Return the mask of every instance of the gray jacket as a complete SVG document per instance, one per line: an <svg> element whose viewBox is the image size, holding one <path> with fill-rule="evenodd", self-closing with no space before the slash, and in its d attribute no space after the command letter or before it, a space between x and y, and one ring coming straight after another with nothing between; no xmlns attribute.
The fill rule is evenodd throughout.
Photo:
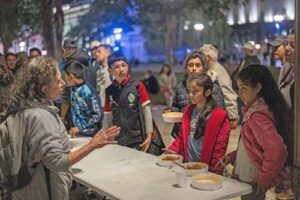
<svg viewBox="0 0 300 200"><path fill-rule="evenodd" d="M219 62L215 62L213 66L211 66L211 69L215 71L217 74L217 79L223 93L224 97L225 106L228 113L230 119L238 119L237 100L237 95L233 89L232 86L232 82L227 71L226 70Z"/></svg>
<svg viewBox="0 0 300 200"><path fill-rule="evenodd" d="M48 107L53 110L54 114L42 108L32 108L16 113L19 115L24 115L24 121L20 121L20 120L13 122L7 126L13 126L18 123L24 123L24 130L20 130L14 129L14 131L25 134L23 149L27 149L22 154L23 159L33 174L32 181L22 189L15 191L12 195L14 200L29 200L33 199L40 200L48 200L48 192L44 166L50 170L50 178L51 198L57 200L62 200L69 199L69 193L72 181L72 176L68 161L68 154L70 151L70 146L66 130L62 122L58 116L54 116L58 110L54 107Z"/></svg>

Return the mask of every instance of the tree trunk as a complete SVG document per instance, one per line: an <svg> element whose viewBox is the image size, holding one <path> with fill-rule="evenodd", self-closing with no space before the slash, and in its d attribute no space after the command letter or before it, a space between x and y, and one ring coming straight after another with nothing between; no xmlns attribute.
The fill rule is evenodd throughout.
<svg viewBox="0 0 300 200"><path fill-rule="evenodd" d="M2 9L6 9L5 8L4 4L7 2L1 2L0 7L1 5L0 12L0 17L1 15L0 24L0 39L3 45L4 50L4 54L8 53L8 49L11 45L12 41L9 36L10 34L8 30L8 21L6 20L5 11Z"/></svg>
<svg viewBox="0 0 300 200"><path fill-rule="evenodd" d="M48 1L44 0L45 1L42 1L41 11L42 25L42 34L44 39L44 43L46 47L47 53L47 55L53 57L54 55L54 47L53 28L53 20L52 3Z"/></svg>
<svg viewBox="0 0 300 200"><path fill-rule="evenodd" d="M10 42L4 39L3 40L1 36L1 40L3 45L4 50L4 54L8 53L9 46L10 48L11 46L11 40Z"/></svg>
<svg viewBox="0 0 300 200"><path fill-rule="evenodd" d="M165 44L164 42L165 50L166 60L170 65L174 65L175 64L174 49L174 31L175 33L174 24L174 20L172 16L171 7L170 7L171 5L167 2L165 2L163 10L164 16L163 20L164 18L165 29L164 36Z"/></svg>
<svg viewBox="0 0 300 200"><path fill-rule="evenodd" d="M64 16L62 8L62 4L61 0L55 0L55 2L56 12L54 16L55 32L55 40L56 38L55 45L55 57L57 60L61 60L62 54L61 54L63 34L64 18Z"/></svg>

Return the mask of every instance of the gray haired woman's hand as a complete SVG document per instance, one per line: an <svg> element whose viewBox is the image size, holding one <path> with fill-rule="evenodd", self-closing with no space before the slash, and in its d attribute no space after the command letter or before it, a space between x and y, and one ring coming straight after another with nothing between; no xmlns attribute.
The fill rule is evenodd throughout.
<svg viewBox="0 0 300 200"><path fill-rule="evenodd" d="M98 133L94 135L94 136L90 141L89 143L93 149L100 148L108 144L117 144L118 142L113 139L118 135L119 135L120 131L121 128L116 126L112 126L114 127L111 127L106 130L101 129Z"/></svg>

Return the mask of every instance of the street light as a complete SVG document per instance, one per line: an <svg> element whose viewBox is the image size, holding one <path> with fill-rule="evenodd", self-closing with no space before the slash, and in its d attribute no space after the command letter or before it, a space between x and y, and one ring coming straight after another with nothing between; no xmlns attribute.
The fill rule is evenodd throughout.
<svg viewBox="0 0 300 200"><path fill-rule="evenodd" d="M279 23L283 21L285 17L283 14L276 14L276 16L275 14L273 18L275 22L279 22Z"/></svg>
<svg viewBox="0 0 300 200"><path fill-rule="evenodd" d="M203 38L201 32L203 31L204 27L205 26L201 23L196 23L195 25L194 23L194 28L199 34L200 42L202 46L203 40Z"/></svg>
<svg viewBox="0 0 300 200"><path fill-rule="evenodd" d="M194 23L194 28L195 30L200 32L204 29L204 25L201 23L196 23L195 25Z"/></svg>

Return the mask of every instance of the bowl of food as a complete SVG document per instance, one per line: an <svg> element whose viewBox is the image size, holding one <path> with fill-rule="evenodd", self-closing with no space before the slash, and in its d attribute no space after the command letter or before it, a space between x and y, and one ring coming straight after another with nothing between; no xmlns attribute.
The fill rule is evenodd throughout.
<svg viewBox="0 0 300 200"><path fill-rule="evenodd" d="M186 170L188 176L192 176L197 174L201 174L208 173L208 165L206 163L198 162L189 162L185 163L182 163L182 164Z"/></svg>
<svg viewBox="0 0 300 200"><path fill-rule="evenodd" d="M166 167L173 166L174 164L174 162L181 163L182 163L183 159L183 156L178 154L161 154L163 155L159 156L157 164L160 166Z"/></svg>
<svg viewBox="0 0 300 200"><path fill-rule="evenodd" d="M183 114L182 112L167 112L162 114L163 118L163 121L169 123L181 122L181 121Z"/></svg>
<svg viewBox="0 0 300 200"><path fill-rule="evenodd" d="M214 174L199 174L191 177L191 184L193 188L203 190L216 190L222 188L224 180L224 179L222 176Z"/></svg>

